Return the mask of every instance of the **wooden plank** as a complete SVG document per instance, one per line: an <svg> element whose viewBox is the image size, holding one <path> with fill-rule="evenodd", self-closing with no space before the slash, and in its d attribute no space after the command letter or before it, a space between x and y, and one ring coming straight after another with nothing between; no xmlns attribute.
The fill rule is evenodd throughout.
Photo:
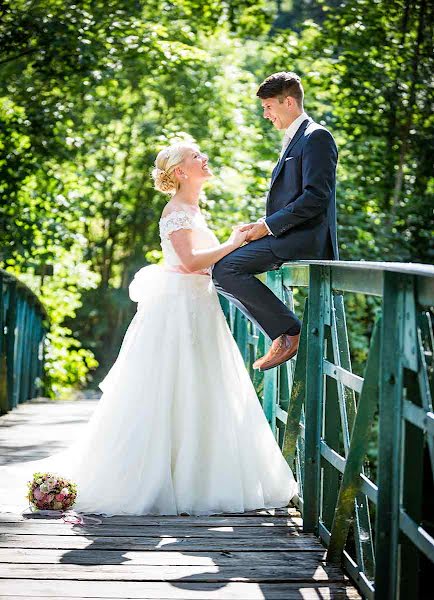
<svg viewBox="0 0 434 600"><path fill-rule="evenodd" d="M174 584L166 582L97 582L67 581L63 587L58 580L41 581L37 580L2 580L0 591L4 600L4 595L31 598L37 597L54 598L108 598L155 599L159 600L170 599L210 599L214 598L220 600L255 600L259 599L276 600L286 600L316 598L323 600L334 598L360 599L361 597L355 589L344 584L332 584L322 585L293 583L277 584L264 584L237 582L230 582L226 584L205 582L201 583L178 582Z"/></svg>
<svg viewBox="0 0 434 600"><path fill-rule="evenodd" d="M257 516L224 517L178 516L154 516L126 516L104 517L93 515L102 520L101 526L112 526L133 527L139 526L144 527L151 526L214 527L219 526L248 527L271 527L275 525L279 526L302 527L302 519L298 516L284 516L278 517L268 516ZM37 513L27 516L4 513L0 515L0 524L7 523L41 523L48 525L63 523L62 517L50 518L39 516Z"/></svg>
<svg viewBox="0 0 434 600"><path fill-rule="evenodd" d="M258 527L244 527L238 528L227 525L223 526L215 526L211 524L207 527L187 527L180 524L160 527L156 526L141 527L137 526L133 528L129 527L102 525L75 525L64 523L59 523L48 526L43 523L30 522L26 523L8 523L0 524L0 534L5 534L65 536L84 536L89 535L96 536L127 537L131 535L135 537L165 537L170 536L194 538L219 538L223 537L260 539L272 536L299 536L299 528L286 526Z"/></svg>
<svg viewBox="0 0 434 600"><path fill-rule="evenodd" d="M218 564L224 566L237 564L242 565L256 563L262 566L267 565L274 566L292 564L299 559L310 561L316 560L319 565L324 561L326 554L325 549L310 551L302 551L299 556L297 551L256 551L252 552L238 551L222 551L216 550L203 553L188 551L168 551L162 550L157 552L150 550L123 552L120 557L118 550L95 550L90 547L85 549L72 552L68 550L50 549L16 548L0 548L0 563L46 564L105 565L115 565L127 563L131 565L163 566L174 565L211 565Z"/></svg>
<svg viewBox="0 0 434 600"><path fill-rule="evenodd" d="M96 549L131 550L155 550L182 549L199 551L214 550L275 550L299 549L304 550L321 550L322 546L316 537L307 535L302 537L288 536L267 536L263 538L237 538L230 534L226 537L193 538L165 537L157 538L128 536L130 537L109 537L88 535L84 536L52 536L3 534L0 540L0 548L52 548L73 550L90 547Z"/></svg>
<svg viewBox="0 0 434 600"><path fill-rule="evenodd" d="M294 555L290 564L284 565L275 565L248 563L239 564L234 558L231 565L223 565L218 561L212 565L132 565L125 563L112 565L40 564L0 564L0 579L49 579L81 581L178 581L186 577L191 582L244 581L255 582L287 582L298 581L309 582L326 581L341 582L346 580L339 567L319 562L316 554L312 557L306 556Z"/></svg>
<svg viewBox="0 0 434 600"><path fill-rule="evenodd" d="M278 508L262 509L258 509L250 511L246 511L242 513L233 513L225 512L220 514L219 516L235 516L239 517L244 516L253 516L257 515L264 516L283 516L295 514L300 515L299 511L293 507L280 507Z"/></svg>

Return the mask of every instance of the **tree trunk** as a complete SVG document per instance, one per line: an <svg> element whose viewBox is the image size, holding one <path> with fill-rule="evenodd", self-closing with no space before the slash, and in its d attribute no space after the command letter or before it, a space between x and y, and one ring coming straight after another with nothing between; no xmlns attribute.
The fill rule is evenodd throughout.
<svg viewBox="0 0 434 600"><path fill-rule="evenodd" d="M392 190L395 180L395 154L394 147L399 140L398 113L398 108L401 91L401 82L403 70L402 65L398 68L396 75L394 90L390 92L389 99L390 108L388 122L388 139L385 175L385 179L386 183L385 188L383 204L385 209L389 209L392 202ZM407 34L412 0L406 0L401 25L400 42L399 46L402 48L404 47Z"/></svg>
<svg viewBox="0 0 434 600"><path fill-rule="evenodd" d="M397 172L395 176L395 182L391 205L390 219L393 221L398 210L403 184L405 163L410 145L409 140L410 131L413 123L413 117L416 104L416 88L418 80L418 73L420 53L420 49L423 37L424 22L426 5L426 0L422 0L419 8L417 37L412 62L409 99L407 110L407 117L401 130L401 145Z"/></svg>

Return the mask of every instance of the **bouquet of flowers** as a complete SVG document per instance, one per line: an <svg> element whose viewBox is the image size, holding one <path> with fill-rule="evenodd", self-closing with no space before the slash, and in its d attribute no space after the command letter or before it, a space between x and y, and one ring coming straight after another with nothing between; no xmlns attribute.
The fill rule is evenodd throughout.
<svg viewBox="0 0 434 600"><path fill-rule="evenodd" d="M28 491L27 498L33 507L40 510L66 510L72 507L76 499L77 493L77 487L74 483L56 475L49 473L34 473L32 481L28 481Z"/></svg>

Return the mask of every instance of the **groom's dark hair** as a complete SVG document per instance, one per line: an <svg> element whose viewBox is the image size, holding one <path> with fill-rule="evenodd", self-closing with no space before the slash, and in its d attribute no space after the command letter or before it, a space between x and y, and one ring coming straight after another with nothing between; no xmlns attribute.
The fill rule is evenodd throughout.
<svg viewBox="0 0 434 600"><path fill-rule="evenodd" d="M281 103L285 97L290 96L294 98L300 107L303 105L303 101L304 93L300 77L293 72L279 72L271 75L264 80L259 87L256 96L262 99L272 98L277 97Z"/></svg>

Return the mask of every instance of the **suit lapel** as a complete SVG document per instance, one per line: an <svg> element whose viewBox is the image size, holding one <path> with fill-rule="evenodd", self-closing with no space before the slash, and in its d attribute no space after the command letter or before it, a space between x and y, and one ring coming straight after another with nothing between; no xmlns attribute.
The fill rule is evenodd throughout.
<svg viewBox="0 0 434 600"><path fill-rule="evenodd" d="M270 190L273 184L280 172L283 165L285 159L291 150L294 145L295 145L302 135L307 127L313 120L309 118L303 121L294 135L286 149L281 158L273 169L270 187Z"/></svg>

